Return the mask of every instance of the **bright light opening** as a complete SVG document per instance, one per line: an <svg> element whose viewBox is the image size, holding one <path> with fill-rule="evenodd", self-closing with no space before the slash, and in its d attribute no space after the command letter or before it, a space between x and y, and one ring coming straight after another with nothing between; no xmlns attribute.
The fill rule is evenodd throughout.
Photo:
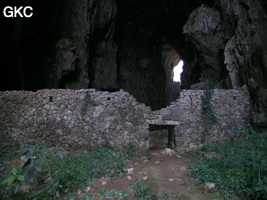
<svg viewBox="0 0 267 200"><path fill-rule="evenodd" d="M181 82L181 81L180 77L181 79L181 74L183 71L183 67L184 63L182 59L178 64L179 65L175 66L173 70L174 74L173 81L176 82Z"/></svg>

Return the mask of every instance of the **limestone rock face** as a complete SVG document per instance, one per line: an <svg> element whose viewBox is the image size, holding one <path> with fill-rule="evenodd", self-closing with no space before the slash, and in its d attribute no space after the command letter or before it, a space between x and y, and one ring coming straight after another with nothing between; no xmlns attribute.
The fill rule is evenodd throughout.
<svg viewBox="0 0 267 200"><path fill-rule="evenodd" d="M113 41L114 33L114 27L117 14L117 7L114 0L102 0L98 1L94 0L83 0L79 1L67 1L64 16L64 29L61 37L71 39L77 44L77 48L75 51L77 58L73 72L65 73L60 79L60 85L54 87L61 87L73 89L82 88L88 88L89 84L98 89L116 88L116 54L117 48ZM61 67L57 65L56 68Z"/></svg>
<svg viewBox="0 0 267 200"><path fill-rule="evenodd" d="M192 12L186 24L183 29L183 32L186 36L193 44L195 46L198 53L200 64L201 69L202 67L202 74L201 81L204 82L207 80L216 80L216 81L220 80L222 72L223 65L223 60L222 51L224 47L223 36L221 32L221 28L222 20L220 14L216 9L212 8L203 5ZM206 83L202 88L200 87L199 89L205 89Z"/></svg>
<svg viewBox="0 0 267 200"><path fill-rule="evenodd" d="M254 108L252 119L255 126L263 131L267 129L267 108L266 93L267 83L265 78L267 74L267 56L266 52L267 46L267 36L266 5L263 1L241 0L230 1L222 0L217 2L214 9L206 6L202 6L192 12L183 30L186 38L194 45L199 64L187 69L192 71L200 67L202 75L198 83L190 87L194 89L204 89L211 80L217 83L216 88L222 88L232 89L248 88L252 97Z"/></svg>

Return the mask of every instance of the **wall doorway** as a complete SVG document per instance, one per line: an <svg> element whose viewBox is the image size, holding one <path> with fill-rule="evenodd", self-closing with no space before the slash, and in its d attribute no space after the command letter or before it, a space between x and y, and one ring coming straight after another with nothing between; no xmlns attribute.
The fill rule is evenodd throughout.
<svg viewBox="0 0 267 200"><path fill-rule="evenodd" d="M151 125L150 123L149 128L149 150L155 150L160 149L171 148L172 149L176 147L175 133L174 128L175 130L175 126L173 125Z"/></svg>

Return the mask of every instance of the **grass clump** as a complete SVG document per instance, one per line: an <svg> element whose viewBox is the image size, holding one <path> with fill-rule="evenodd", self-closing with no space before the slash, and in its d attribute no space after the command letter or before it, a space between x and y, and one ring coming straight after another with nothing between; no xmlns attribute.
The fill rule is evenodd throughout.
<svg viewBox="0 0 267 200"><path fill-rule="evenodd" d="M205 162L193 165L190 166L190 175L198 179L199 183L204 187L205 183L215 183L216 185L213 190L221 193L225 200L226 199L240 197L244 200L249 200L266 199L267 195L267 143L266 145L267 137L267 133L261 134L257 134L249 125L240 125L234 132L232 138L220 143L215 143L204 146L203 150L207 152L213 151L217 154L211 158L206 158Z"/></svg>

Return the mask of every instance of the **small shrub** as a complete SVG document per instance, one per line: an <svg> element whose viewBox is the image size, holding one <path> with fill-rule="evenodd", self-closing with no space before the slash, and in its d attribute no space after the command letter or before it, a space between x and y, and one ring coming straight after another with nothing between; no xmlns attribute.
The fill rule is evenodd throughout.
<svg viewBox="0 0 267 200"><path fill-rule="evenodd" d="M163 191L160 197L161 197L162 200L166 200L169 199L169 193L165 191Z"/></svg>
<svg viewBox="0 0 267 200"><path fill-rule="evenodd" d="M14 185L14 186L13 190L15 194L19 191L19 183L17 182L21 182L25 181L25 177L19 173L17 169L13 167L11 173L11 175L5 179L3 180L2 185L5 185L9 186Z"/></svg>
<svg viewBox="0 0 267 200"><path fill-rule="evenodd" d="M123 151L127 158L127 159L131 160L129 159L133 159L137 157L137 151L138 149L136 145L129 143L129 144L124 146L123 149Z"/></svg>
<svg viewBox="0 0 267 200"><path fill-rule="evenodd" d="M141 183L141 181L137 179L134 183L130 184L130 188L131 194L133 197L137 197L141 200L145 200L149 198L149 189L148 185Z"/></svg>

